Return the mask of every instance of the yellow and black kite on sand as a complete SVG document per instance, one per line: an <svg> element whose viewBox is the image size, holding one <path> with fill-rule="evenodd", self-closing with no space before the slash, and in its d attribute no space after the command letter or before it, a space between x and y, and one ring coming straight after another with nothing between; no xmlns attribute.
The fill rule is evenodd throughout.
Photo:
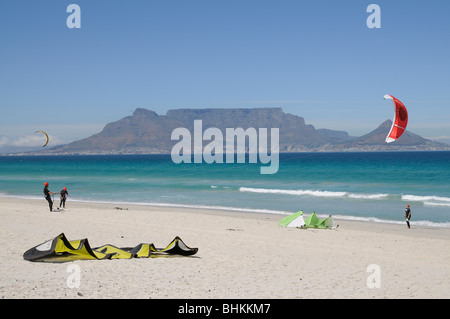
<svg viewBox="0 0 450 319"><path fill-rule="evenodd" d="M95 248L91 248L87 239L68 241L63 232L60 235L28 250L24 253L23 258L29 261L62 262L77 260L85 260L120 259L143 258L150 258L155 257L176 255L189 256L197 253L198 248L189 248L177 235L166 248L157 248L152 244L146 244L142 243L134 247L128 248L119 248L109 244Z"/></svg>

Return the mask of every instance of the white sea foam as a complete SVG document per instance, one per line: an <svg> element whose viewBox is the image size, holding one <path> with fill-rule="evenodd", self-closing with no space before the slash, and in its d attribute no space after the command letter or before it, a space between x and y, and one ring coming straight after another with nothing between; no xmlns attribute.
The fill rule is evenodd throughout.
<svg viewBox="0 0 450 319"><path fill-rule="evenodd" d="M390 195L381 193L379 194L361 194L344 192L334 191L329 191L307 190L296 190L274 189L252 188L244 187L240 187L239 191L243 192L266 193L278 194L295 195L301 196L302 195L317 197L330 197L330 198L334 197L341 198L345 197L353 199L382 199L386 198Z"/></svg>
<svg viewBox="0 0 450 319"><path fill-rule="evenodd" d="M342 197L348 194L345 192L324 191L304 190L290 190L276 189L272 189L254 188L240 187L239 191L243 192L266 193L280 194L295 195L308 195L318 197Z"/></svg>
<svg viewBox="0 0 450 319"><path fill-rule="evenodd" d="M385 223L390 224L402 224L406 223L404 221L380 219L381 218L371 217L348 216L346 215L333 215L333 219L340 220L358 221L365 222ZM412 222L415 226L432 227L450 228L450 222L439 223L425 220L420 220Z"/></svg>
<svg viewBox="0 0 450 319"><path fill-rule="evenodd" d="M402 197L401 197L403 201L418 202L422 202L424 206L443 206L450 207L450 198L446 197L438 196L430 196L410 195L402 195Z"/></svg>
<svg viewBox="0 0 450 319"><path fill-rule="evenodd" d="M445 206L450 207L450 203L446 203L430 202L425 201L423 202L424 206Z"/></svg>
<svg viewBox="0 0 450 319"><path fill-rule="evenodd" d="M352 193L348 195L349 198L358 199L384 199L388 197L390 195L388 194L381 194L383 193L377 194L354 194Z"/></svg>
<svg viewBox="0 0 450 319"><path fill-rule="evenodd" d="M44 195L40 196L16 195L9 194L0 192L0 198L10 198L33 199L33 200L42 199L44 198Z"/></svg>
<svg viewBox="0 0 450 319"><path fill-rule="evenodd" d="M427 196L409 195L402 195L402 200L417 201L431 201L429 200L438 201L449 202L450 204L450 198L446 197L434 196Z"/></svg>

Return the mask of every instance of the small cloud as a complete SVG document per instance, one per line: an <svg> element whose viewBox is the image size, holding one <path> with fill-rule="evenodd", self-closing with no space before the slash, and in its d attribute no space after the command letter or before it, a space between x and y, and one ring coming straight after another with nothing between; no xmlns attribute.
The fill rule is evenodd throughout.
<svg viewBox="0 0 450 319"><path fill-rule="evenodd" d="M43 146L46 142L46 136L42 134L43 133L39 134L35 133L37 134L31 134L23 136L21 136L9 142L10 147L11 146L18 147L34 147ZM46 146L55 146L61 144L61 142L57 137L50 135L49 136L49 144Z"/></svg>
<svg viewBox="0 0 450 319"><path fill-rule="evenodd" d="M444 143L450 144L450 136L439 136L435 137L430 137L426 138L429 139L433 141Z"/></svg>
<svg viewBox="0 0 450 319"><path fill-rule="evenodd" d="M41 145L41 146L45 144L45 136L29 135L25 135L27 136L21 136L12 141L11 141L10 145L12 146L19 147L35 147Z"/></svg>
<svg viewBox="0 0 450 319"><path fill-rule="evenodd" d="M78 140L99 132L105 125L101 123L88 123L78 124L62 124L50 125L46 124L34 125L2 125L0 128L0 148L6 147L23 148L38 148L43 146L46 141L45 135L41 133L34 133L38 130L44 129L49 136L49 142L46 147L47 148L69 143L73 141Z"/></svg>
<svg viewBox="0 0 450 319"><path fill-rule="evenodd" d="M436 137L429 137L429 139L436 140L450 139L450 136L440 136Z"/></svg>
<svg viewBox="0 0 450 319"><path fill-rule="evenodd" d="M9 144L10 143L10 139L8 137L4 136L0 136L0 148Z"/></svg>

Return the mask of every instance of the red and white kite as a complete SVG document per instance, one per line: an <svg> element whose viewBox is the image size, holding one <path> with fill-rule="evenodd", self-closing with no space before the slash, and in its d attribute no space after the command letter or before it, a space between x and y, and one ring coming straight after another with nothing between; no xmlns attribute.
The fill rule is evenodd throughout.
<svg viewBox="0 0 450 319"><path fill-rule="evenodd" d="M387 136L385 142L390 143L396 140L403 134L406 129L407 124L408 120L408 116L407 109L401 101L390 95L385 95L383 99L389 99L393 101L395 109L395 113L392 125L388 135Z"/></svg>

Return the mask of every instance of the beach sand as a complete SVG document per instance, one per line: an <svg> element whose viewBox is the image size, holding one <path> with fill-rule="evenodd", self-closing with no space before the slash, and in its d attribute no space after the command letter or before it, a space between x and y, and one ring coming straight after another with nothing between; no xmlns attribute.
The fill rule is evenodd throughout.
<svg viewBox="0 0 450 319"><path fill-rule="evenodd" d="M69 199L63 212L49 212L46 201L15 198L0 198L1 233L0 268L0 296L5 299L26 298L97 298L218 299L369 298L450 298L450 229L440 228L415 227L413 220L411 230L402 225L336 220L340 227L334 230L304 229L288 229L277 226L282 215L259 214L197 209L74 202ZM63 232L69 240L87 238L93 247L110 244L120 247L133 247L140 243L151 243L162 249L177 235L190 247L198 247L198 253L191 257L155 258L108 260L90 260L61 263L30 262L23 259L23 252L54 237ZM74 269L69 266L78 265L80 272L80 287L70 288L67 281Z"/></svg>

